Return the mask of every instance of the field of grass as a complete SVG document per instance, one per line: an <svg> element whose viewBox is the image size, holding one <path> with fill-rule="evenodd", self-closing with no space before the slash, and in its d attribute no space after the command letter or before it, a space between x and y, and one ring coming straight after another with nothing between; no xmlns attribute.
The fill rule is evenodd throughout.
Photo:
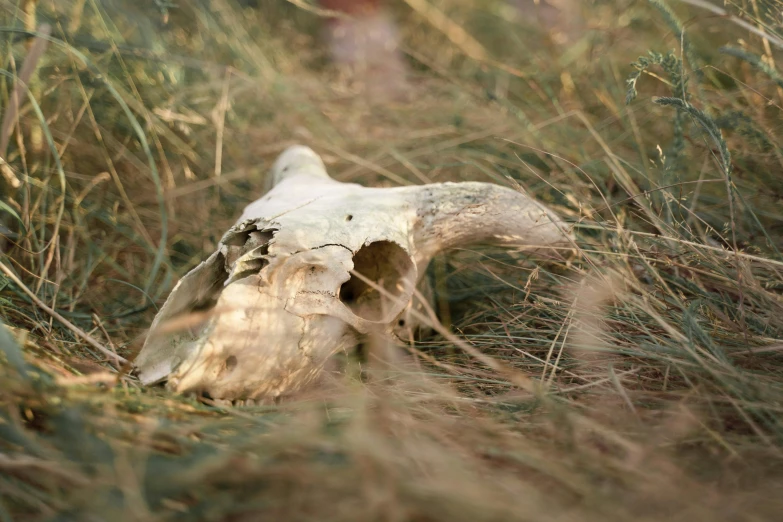
<svg viewBox="0 0 783 522"><path fill-rule="evenodd" d="M0 0L0 521L54 520L573 521L771 521L783 518L783 71L783 3L779 0L584 0L583 27L563 43L546 25L520 15L504 0L401 0L391 3L409 73L407 97L380 102L331 64L320 38L327 14L307 0L246 1ZM322 155L333 178L377 186L472 180L522 186L573 224L579 249L559 261L496 248L471 246L441 255L429 268L442 335L426 334L408 347L374 346L325 386L280 404L233 407L144 387L107 353L133 360L151 320L178 278L208 256L247 203L261 196L266 173L277 154L292 143L306 143ZM412 365L379 364L373 354L401 350Z"/></svg>

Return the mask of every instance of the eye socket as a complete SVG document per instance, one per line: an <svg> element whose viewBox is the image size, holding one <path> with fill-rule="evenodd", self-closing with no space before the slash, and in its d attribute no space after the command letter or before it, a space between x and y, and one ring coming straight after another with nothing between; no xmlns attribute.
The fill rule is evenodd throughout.
<svg viewBox="0 0 783 522"><path fill-rule="evenodd" d="M382 290L375 288L353 273L350 279L342 285L339 295L340 299L356 315L366 320L379 321L386 317L393 311L400 311L407 303L400 302L402 297L415 281L415 267L411 258L405 250L394 242L386 241L378 241L362 247L353 257L354 270Z"/></svg>

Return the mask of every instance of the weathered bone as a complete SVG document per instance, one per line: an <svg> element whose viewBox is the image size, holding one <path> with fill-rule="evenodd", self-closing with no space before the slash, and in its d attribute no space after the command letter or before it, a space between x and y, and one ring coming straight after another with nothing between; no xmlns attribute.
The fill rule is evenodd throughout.
<svg viewBox="0 0 783 522"><path fill-rule="evenodd" d="M410 306L416 282L433 256L444 249L484 241L535 249L569 244L571 238L562 221L551 210L520 192L488 183L447 183L395 188L372 188L338 182L329 177L319 156L307 147L295 146L282 153L271 171L272 190L246 208L238 222L223 237L216 252L180 280L154 320L147 340L134 365L143 384L166 381L169 389L178 392L204 392L219 399L267 399L294 392L314 379L332 354L355 347L359 335L378 329L392 333ZM355 271L376 284L372 286L350 272ZM184 329L176 323L191 323Z"/></svg>

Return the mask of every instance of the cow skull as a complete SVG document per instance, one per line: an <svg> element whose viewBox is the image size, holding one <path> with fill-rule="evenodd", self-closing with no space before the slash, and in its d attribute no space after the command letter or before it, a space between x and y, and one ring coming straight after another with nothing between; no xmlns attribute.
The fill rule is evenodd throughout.
<svg viewBox="0 0 783 522"><path fill-rule="evenodd" d="M329 177L319 156L307 147L293 146L277 159L271 173L272 188L265 196L247 206L238 222L222 238L216 252L180 280L152 323L150 333L134 364L143 385L166 381L168 388L176 392L204 392L217 399L270 399L295 391L314 379L332 354L355 347L361 334L381 330L393 334L408 313L416 283L433 256L444 249L485 240L530 249L569 244L570 236L561 220L551 210L518 191L487 183L443 183L412 187L374 188L338 182Z"/></svg>

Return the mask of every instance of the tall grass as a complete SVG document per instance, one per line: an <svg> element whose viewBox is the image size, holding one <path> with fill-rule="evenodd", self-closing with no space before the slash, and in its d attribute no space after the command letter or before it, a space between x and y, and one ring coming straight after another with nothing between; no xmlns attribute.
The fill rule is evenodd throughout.
<svg viewBox="0 0 783 522"><path fill-rule="evenodd" d="M586 29L562 44L547 29L499 0L404 2L393 4L410 70L410 99L379 103L330 64L318 36L324 13L304 2L204 0L188 3L77 0L66 2L0 0L3 18L0 30L2 127L0 219L0 520L24 520L776 520L783 506L783 255L781 85L782 3L778 0L739 0L723 6L703 1L591 1L583 4ZM407 347L370 339L362 370L331 373L322 385L284 404L235 407L140 387L127 369L157 308L180 276L207 256L246 203L258 197L271 160L293 142L307 143L322 154L334 178L379 186L472 179L523 187L573 222L579 249L562 262L494 248L462 248L437 259L429 273L441 326Z"/></svg>

